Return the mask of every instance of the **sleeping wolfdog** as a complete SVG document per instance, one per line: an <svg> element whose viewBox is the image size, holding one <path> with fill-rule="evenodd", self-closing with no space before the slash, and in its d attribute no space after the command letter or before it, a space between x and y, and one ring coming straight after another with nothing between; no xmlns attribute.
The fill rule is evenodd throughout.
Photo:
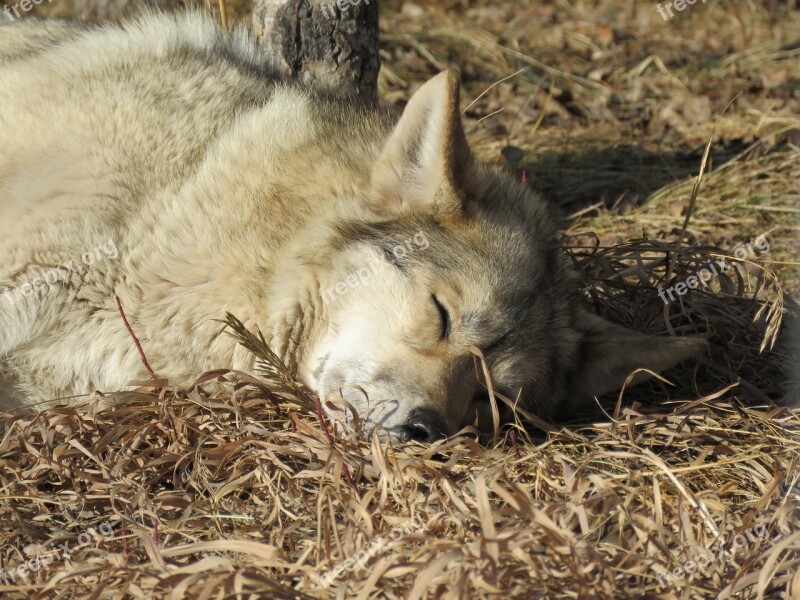
<svg viewBox="0 0 800 600"><path fill-rule="evenodd" d="M117 308L117 296L155 371L176 386L187 386L203 371L223 367L253 369L253 357L227 335L219 321L228 310L251 328L259 327L290 369L327 402L350 403L368 432L379 426L395 438L426 440L449 434L487 414L485 388L476 380L474 347L483 353L494 386L540 416L618 387L636 367L661 370L702 350L703 340L645 336L604 321L581 306L576 275L560 249L547 207L527 186L473 158L460 122L458 73L450 70L431 79L414 94L402 115L327 95L276 75L245 31L227 35L200 14L150 15L117 28L33 21L0 27L0 293L0 395L6 407L36 406L93 390L116 390L147 375Z"/></svg>

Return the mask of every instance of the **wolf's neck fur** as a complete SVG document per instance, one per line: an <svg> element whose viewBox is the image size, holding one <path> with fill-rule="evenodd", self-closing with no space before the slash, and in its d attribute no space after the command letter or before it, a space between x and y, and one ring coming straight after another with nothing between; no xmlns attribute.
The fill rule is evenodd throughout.
<svg viewBox="0 0 800 600"><path fill-rule="evenodd" d="M211 266L193 284L197 293L196 305L207 307L205 319L221 319L228 310L252 328L260 327L272 347L294 373L302 359L301 350L310 348L326 312L320 290L332 286L329 261L336 253L337 228L346 221L375 219L366 202L370 184L370 168L384 140L380 139L347 142L325 134L330 124L324 108L308 104L313 100L299 89L276 90L270 103L244 116L216 145L197 174L186 183L180 195L193 230L176 251L182 253L176 267L182 274L195 268L190 246L207 244L202 232L217 231L219 240L210 262ZM210 357L220 366L231 360L236 368L250 369L254 359L238 348L223 346ZM280 137L276 123L289 116L280 113L291 108L293 135ZM253 258L245 264L232 264L244 254ZM182 289L179 296L184 299L188 290ZM203 255L199 247L194 257ZM231 205L239 208L231 214Z"/></svg>

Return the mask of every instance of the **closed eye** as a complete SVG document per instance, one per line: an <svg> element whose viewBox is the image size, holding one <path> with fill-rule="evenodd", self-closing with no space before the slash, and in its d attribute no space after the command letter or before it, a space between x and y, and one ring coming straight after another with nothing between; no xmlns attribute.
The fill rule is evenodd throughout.
<svg viewBox="0 0 800 600"><path fill-rule="evenodd" d="M444 340L449 336L451 328L451 321L450 316L447 310L434 294L432 292L431 297L436 307L440 317L441 327L440 340Z"/></svg>

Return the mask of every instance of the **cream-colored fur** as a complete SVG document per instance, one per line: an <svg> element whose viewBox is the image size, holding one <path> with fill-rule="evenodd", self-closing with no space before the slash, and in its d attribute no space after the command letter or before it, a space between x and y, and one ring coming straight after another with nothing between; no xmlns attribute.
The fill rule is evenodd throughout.
<svg viewBox="0 0 800 600"><path fill-rule="evenodd" d="M176 386L189 386L203 371L223 367L252 369L253 359L227 335L219 321L227 311L267 333L271 344L298 376L327 400L349 402L369 429L379 424L400 436L427 439L474 421L483 403L470 348L483 349L498 388L547 416L562 402L614 388L635 366L662 369L700 350L702 341L643 337L590 316L578 305L573 272L560 251L546 207L527 188L473 160L460 123L457 74L443 73L426 84L412 99L399 122L393 113L334 99L276 76L244 31L228 36L203 16L150 15L121 27L96 28L39 22L0 27L0 209L5 233L0 240L0 286L12 291L0 296L0 399L7 407L38 406L93 390L113 391L148 376L119 314L115 298L119 299L155 371ZM52 285L24 286L66 263L76 264L87 250L111 241L119 254L64 274Z"/></svg>

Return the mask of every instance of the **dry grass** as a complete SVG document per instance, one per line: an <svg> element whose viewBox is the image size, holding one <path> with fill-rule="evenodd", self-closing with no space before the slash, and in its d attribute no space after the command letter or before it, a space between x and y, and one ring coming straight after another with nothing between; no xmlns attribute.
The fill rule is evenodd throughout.
<svg viewBox="0 0 800 600"><path fill-rule="evenodd" d="M565 212L565 247L584 274L586 298L607 317L654 334L708 335L712 347L697 365L665 374L672 385L656 380L603 400L603 410L545 435L535 427L506 429L499 444L479 443L470 434L429 447L394 447L330 432L320 417L318 402L280 369L255 337L248 342L269 367L261 375L212 372L191 392L146 388L30 416L6 416L0 429L0 569L15 567L66 542L71 552L25 580L0 587L2 598L230 597L321 598L427 597L608 598L800 597L800 408L778 408L786 366L799 361L780 343L779 326L787 296L800 297L798 254L800 155L800 16L790 2L694 4L665 24L651 5L638 3L426 0L384 3L382 96L399 106L425 78L452 61L463 66L469 101L503 78L464 114L478 154L527 176ZM767 234L771 251L665 306L657 293L760 234ZM128 1L92 11L83 0L57 0L36 9L95 18L131 8ZM676 250L705 145L711 137L710 160L680 250ZM701 571L664 582L665 574L711 550L713 557ZM247 18L248 2L227 3L231 21ZM79 537L107 521L114 533ZM362 560L352 571L341 568L360 553Z"/></svg>
<svg viewBox="0 0 800 600"><path fill-rule="evenodd" d="M521 431L497 447L482 447L467 436L430 447L399 448L332 435L330 443L308 396L291 393L290 381L217 374L216 379L238 381L214 397L198 389L189 394L138 392L121 395L119 405L106 408L98 398L85 407L55 409L37 416L6 419L0 455L3 566L17 565L66 541L73 550L26 583L0 587L4 598L55 597L58 590L73 597L226 597L235 593L272 597L468 597L477 596L621 598L655 594L665 573L710 550L714 558L700 574L664 583L663 593L698 599L720 591L745 597L774 597L778 590L797 595L800 554L800 504L797 499L800 410L740 406L728 393L676 404L653 415L623 407L614 419L565 430L536 446ZM114 531L79 548L78 535L106 520ZM340 571L343 563L360 552L367 554L354 571ZM345 465L353 475L351 486L342 474Z"/></svg>

